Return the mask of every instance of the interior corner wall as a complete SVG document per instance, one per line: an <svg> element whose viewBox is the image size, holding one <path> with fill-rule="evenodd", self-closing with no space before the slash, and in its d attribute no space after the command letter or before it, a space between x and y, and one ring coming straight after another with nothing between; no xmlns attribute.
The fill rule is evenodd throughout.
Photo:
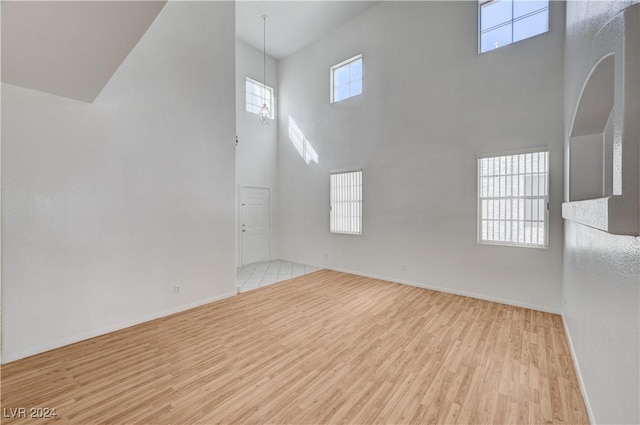
<svg viewBox="0 0 640 425"><path fill-rule="evenodd" d="M563 291L565 300L564 313L568 332L583 385L592 421L596 423L640 423L640 238L610 234L570 221L565 221L565 234ZM636 1L569 1L567 5L567 17L565 55L565 114L566 144L570 143L568 135L584 82L605 50L599 51L604 45L593 42L595 36L614 18L619 19L622 11ZM603 37L620 37L610 31Z"/></svg>
<svg viewBox="0 0 640 425"><path fill-rule="evenodd" d="M6 84L2 84L2 362L6 362L235 294L234 235L235 31L233 2L169 2L94 102L90 104ZM174 285L180 285L180 294L174 294Z"/></svg>
<svg viewBox="0 0 640 425"><path fill-rule="evenodd" d="M563 61L565 8L563 2L551 2L550 32L483 54L478 54L477 2L382 2L329 34L279 62L280 99L278 160L280 249L283 259L431 287L556 312L561 310L562 251L563 237L561 207L563 192ZM548 250L477 244L477 155L540 146L550 147L550 237ZM363 234L359 236L329 234L329 172L363 168ZM363 56L364 94L330 105L330 67L361 52ZM288 138L288 117L292 117L319 156L319 163L306 165Z"/></svg>
<svg viewBox="0 0 640 425"><path fill-rule="evenodd" d="M245 83L247 77L259 82L263 82L263 53L240 40L236 40L236 130L238 138L236 153L236 267L242 266L240 231L240 211L239 204L240 188L244 186L269 188L271 201L271 225L270 250L272 259L278 258L277 247L277 148L277 122L272 120L266 126L260 123L256 114L246 111L245 92ZM278 74L277 62L267 55L266 81L268 86L274 87L275 97L275 117L278 111L278 86L277 82Z"/></svg>

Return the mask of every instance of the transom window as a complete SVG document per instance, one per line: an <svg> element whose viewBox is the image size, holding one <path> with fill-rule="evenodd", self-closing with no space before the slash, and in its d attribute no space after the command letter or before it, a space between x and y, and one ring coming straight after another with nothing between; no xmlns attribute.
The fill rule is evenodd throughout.
<svg viewBox="0 0 640 425"><path fill-rule="evenodd" d="M274 119L274 90L271 86L266 85L247 77L246 80L246 111L257 114L259 113L262 106L266 103L271 113L270 118Z"/></svg>
<svg viewBox="0 0 640 425"><path fill-rule="evenodd" d="M363 70L362 55L360 54L341 63L331 67L331 103L338 102L351 97L358 95L362 93L362 76Z"/></svg>
<svg viewBox="0 0 640 425"><path fill-rule="evenodd" d="M478 160L478 243L522 246L544 248L548 246L548 188L549 152L544 150L519 154L491 156L482 156Z"/></svg>
<svg viewBox="0 0 640 425"><path fill-rule="evenodd" d="M336 233L358 235L362 235L362 170L349 172L335 173L330 175L330 233Z"/></svg>
<svg viewBox="0 0 640 425"><path fill-rule="evenodd" d="M482 53L520 41L549 31L549 0L479 0L479 51Z"/></svg>

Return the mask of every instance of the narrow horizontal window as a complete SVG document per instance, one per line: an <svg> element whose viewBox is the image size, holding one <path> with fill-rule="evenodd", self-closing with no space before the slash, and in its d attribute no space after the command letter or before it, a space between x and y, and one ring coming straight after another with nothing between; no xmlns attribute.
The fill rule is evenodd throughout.
<svg viewBox="0 0 640 425"><path fill-rule="evenodd" d="M541 34L546 33L549 29L549 0L479 0L479 52L482 53L520 41Z"/></svg>

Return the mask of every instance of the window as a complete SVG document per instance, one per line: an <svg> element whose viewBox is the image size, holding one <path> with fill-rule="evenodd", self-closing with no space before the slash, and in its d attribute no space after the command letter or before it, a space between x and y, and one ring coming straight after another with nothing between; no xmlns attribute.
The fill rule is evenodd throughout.
<svg viewBox="0 0 640 425"><path fill-rule="evenodd" d="M336 65L331 68L331 103L338 102L351 97L356 96L362 93L362 56L361 54Z"/></svg>
<svg viewBox="0 0 640 425"><path fill-rule="evenodd" d="M519 154L479 157L478 162L478 243L522 246L527 247L548 247L548 184L549 152L545 150Z"/></svg>
<svg viewBox="0 0 640 425"><path fill-rule="evenodd" d="M336 233L358 235L362 235L362 171L355 171L351 172L337 173L330 175L330 233Z"/></svg>
<svg viewBox="0 0 640 425"><path fill-rule="evenodd" d="M482 53L544 33L549 30L549 0L479 0L479 49Z"/></svg>
<svg viewBox="0 0 640 425"><path fill-rule="evenodd" d="M273 88L256 81L250 78L246 78L246 111L257 114L259 113L261 108L265 103L269 106L271 113L270 118L274 119L274 90Z"/></svg>

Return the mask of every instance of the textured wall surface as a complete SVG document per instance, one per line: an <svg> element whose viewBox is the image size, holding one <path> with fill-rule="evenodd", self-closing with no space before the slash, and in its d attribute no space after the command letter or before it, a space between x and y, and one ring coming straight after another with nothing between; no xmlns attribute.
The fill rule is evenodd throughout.
<svg viewBox="0 0 640 425"><path fill-rule="evenodd" d="M280 251L285 259L425 285L557 311L561 308L562 224L560 213L563 187L563 146L562 93L565 8L563 2L551 2L551 32L480 55L477 51L477 2L382 2L330 34L279 62L280 99L279 170ZM550 149L550 241L548 250L477 245L477 155L547 145ZM362 236L329 234L329 172L363 168L364 212ZM362 52L364 58L364 94L338 103L329 104L329 67ZM319 163L306 165L290 141L287 132L289 116L296 122L319 156Z"/></svg>
<svg viewBox="0 0 640 425"><path fill-rule="evenodd" d="M564 311L569 333L589 402L592 418L597 423L640 423L640 237L616 236L566 220L565 226L564 275L563 289L565 302ZM569 1L567 5L567 28L565 52L565 126L567 144L569 131L583 84L591 70L602 55L615 49L615 42L623 29L620 23L621 12L633 2L627 1Z"/></svg>
<svg viewBox="0 0 640 425"><path fill-rule="evenodd" d="M52 348L235 293L234 252L234 136L235 132L234 5L230 2L171 2L165 7L92 105L3 83L2 90L2 267L3 362ZM181 294L174 294L174 285L181 285Z"/></svg>

